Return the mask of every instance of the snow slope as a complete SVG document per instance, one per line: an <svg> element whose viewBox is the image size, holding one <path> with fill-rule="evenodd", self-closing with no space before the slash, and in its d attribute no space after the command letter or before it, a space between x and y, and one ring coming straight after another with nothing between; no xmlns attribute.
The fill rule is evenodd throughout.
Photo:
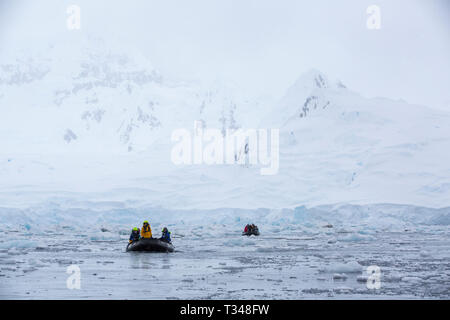
<svg viewBox="0 0 450 320"><path fill-rule="evenodd" d="M232 84L177 81L165 78L139 52L107 46L100 41L90 40L82 47L75 47L68 43L52 45L42 54L32 53L1 64L0 89L0 199L5 206L26 207L53 197L66 199L139 203L154 207L193 209L236 208L291 208L301 205L313 206L334 203L368 204L373 203L392 203L434 207L448 207L450 195L450 117L448 113L385 98L367 99L350 90L338 81L334 82L315 69L301 76L277 103L271 104L246 96L242 89ZM172 131L178 128L193 130L194 121L201 121L206 128L228 129L245 128L280 128L280 167L277 175L261 176L257 165L174 165L170 159Z"/></svg>

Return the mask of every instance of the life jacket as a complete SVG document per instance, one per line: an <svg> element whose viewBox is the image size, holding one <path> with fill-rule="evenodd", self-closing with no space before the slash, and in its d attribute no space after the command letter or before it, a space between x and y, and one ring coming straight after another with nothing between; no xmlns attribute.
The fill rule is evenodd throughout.
<svg viewBox="0 0 450 320"><path fill-rule="evenodd" d="M141 237L144 238L150 238L152 237L152 233L150 225L146 226L148 227L143 226L141 229Z"/></svg>
<svg viewBox="0 0 450 320"><path fill-rule="evenodd" d="M161 239L162 237L162 239L167 241L170 242L171 240L170 236L170 232L168 230L167 232L163 232L162 235Z"/></svg>
<svg viewBox="0 0 450 320"><path fill-rule="evenodd" d="M140 236L139 231L140 230L133 230L130 237L130 240L138 240Z"/></svg>

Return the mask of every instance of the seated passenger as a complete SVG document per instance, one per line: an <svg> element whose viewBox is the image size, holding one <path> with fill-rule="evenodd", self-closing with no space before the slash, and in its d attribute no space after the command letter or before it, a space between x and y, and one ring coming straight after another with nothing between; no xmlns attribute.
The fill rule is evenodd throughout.
<svg viewBox="0 0 450 320"><path fill-rule="evenodd" d="M171 243L171 241L170 234L171 234L165 226L162 230L162 235L160 239L161 240L166 242Z"/></svg>
<svg viewBox="0 0 450 320"><path fill-rule="evenodd" d="M140 239L140 235L139 228L135 227L132 230L129 240L129 243L131 243L139 240Z"/></svg>
<svg viewBox="0 0 450 320"><path fill-rule="evenodd" d="M152 237L152 233L151 228L148 221L144 221L143 226L141 229L141 237L145 239L153 238Z"/></svg>

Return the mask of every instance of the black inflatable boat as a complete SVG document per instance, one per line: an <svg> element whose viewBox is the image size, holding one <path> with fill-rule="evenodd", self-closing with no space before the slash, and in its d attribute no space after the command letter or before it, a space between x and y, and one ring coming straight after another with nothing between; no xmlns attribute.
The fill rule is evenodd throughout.
<svg viewBox="0 0 450 320"><path fill-rule="evenodd" d="M258 236L260 235L259 230L250 230L252 231L242 232L243 237L244 236L249 236L253 235Z"/></svg>
<svg viewBox="0 0 450 320"><path fill-rule="evenodd" d="M141 239L132 243L128 244L126 251L136 251L157 252L173 252L174 250L174 246L170 243L155 238L152 238L148 239Z"/></svg>

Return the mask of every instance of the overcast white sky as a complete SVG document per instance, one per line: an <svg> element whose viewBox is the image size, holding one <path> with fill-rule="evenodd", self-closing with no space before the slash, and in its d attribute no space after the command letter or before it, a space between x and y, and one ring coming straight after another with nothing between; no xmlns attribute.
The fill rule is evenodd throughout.
<svg viewBox="0 0 450 320"><path fill-rule="evenodd" d="M450 1L444 0L313 0L309 1L287 0L132 0L125 1L64 0L0 0L0 51L6 52L49 44L63 38L77 40L81 33L119 41L125 48L130 45L141 50L163 74L179 78L208 79L223 78L234 81L252 94L280 97L301 73L313 67L323 71L332 79L339 78L350 88L368 97L379 96L404 99L409 102L450 109ZM66 27L66 9L71 3L81 7L81 31L69 31ZM381 8L381 30L370 30L366 28L367 7L374 4Z"/></svg>

